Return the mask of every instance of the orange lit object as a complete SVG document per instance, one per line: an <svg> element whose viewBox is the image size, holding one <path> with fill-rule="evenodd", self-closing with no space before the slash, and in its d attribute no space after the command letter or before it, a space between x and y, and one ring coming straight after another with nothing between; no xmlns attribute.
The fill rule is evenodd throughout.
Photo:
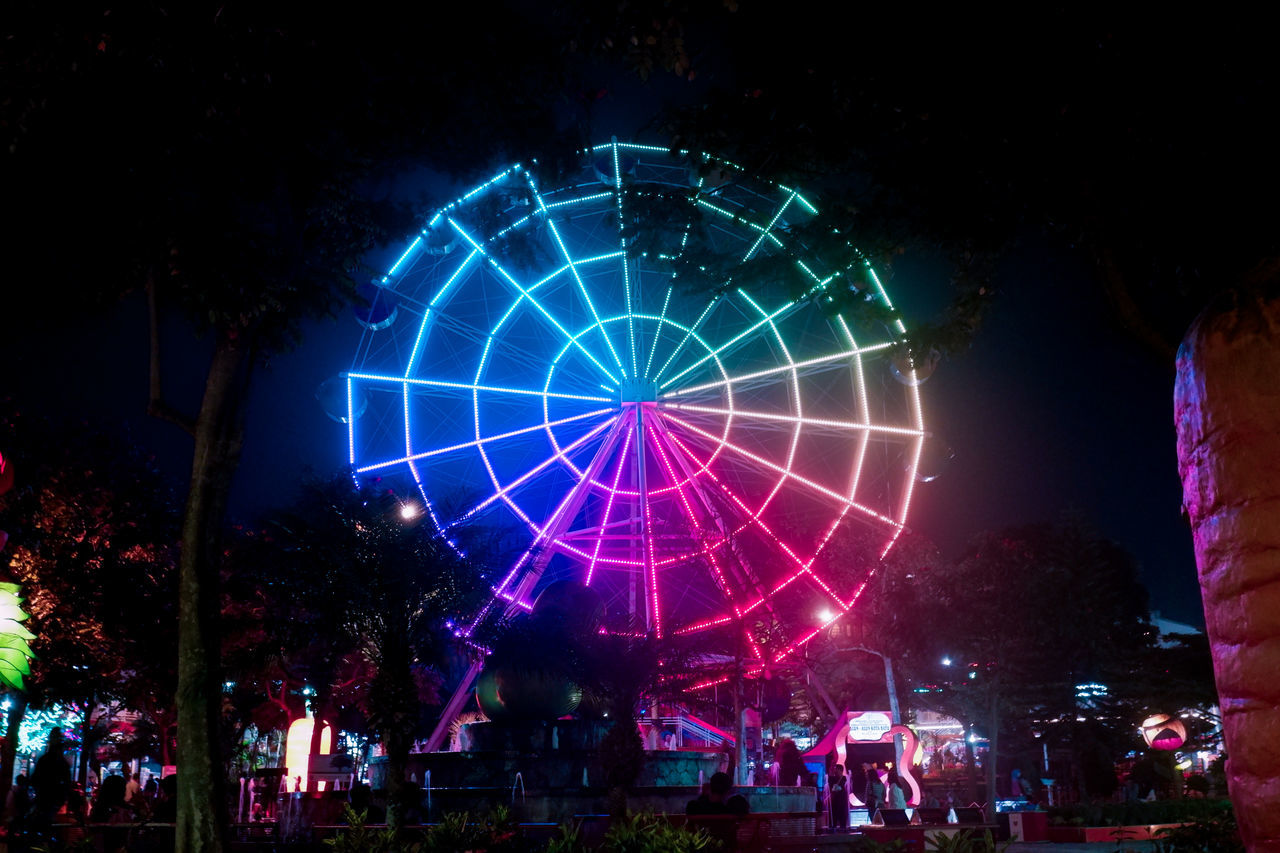
<svg viewBox="0 0 1280 853"><path fill-rule="evenodd" d="M291 723L286 738L286 768L289 779L293 781L292 790L307 791L310 750L315 722L311 717L297 719ZM320 741L320 754L329 754L332 747L332 727L323 723ZM318 787L322 792L325 788L326 782L319 782Z"/></svg>
<svg viewBox="0 0 1280 853"><path fill-rule="evenodd" d="M1181 720L1166 714L1158 714L1148 717L1143 721L1141 731L1145 742L1152 748L1164 750L1176 750L1186 742L1187 732L1185 726Z"/></svg>

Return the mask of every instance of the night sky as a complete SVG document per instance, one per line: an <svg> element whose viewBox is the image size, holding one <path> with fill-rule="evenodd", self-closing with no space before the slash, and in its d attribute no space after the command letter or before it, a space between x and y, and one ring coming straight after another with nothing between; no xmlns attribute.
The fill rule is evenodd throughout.
<svg viewBox="0 0 1280 853"><path fill-rule="evenodd" d="M1181 515L1172 418L1172 373L1111 326L1085 263L1062 250L1032 242L1007 258L996 279L1002 294L969 352L943 364L922 389L927 424L956 454L937 479L918 488L909 524L953 556L979 531L1057 518L1066 510L1078 513L1138 557L1154 609L1175 620L1203 624L1190 537ZM36 410L56 415L100 419L127 429L140 443L154 448L163 466L177 479L186 476L190 443L175 427L146 418L147 342L144 303L136 297L96 320L69 312L65 322L36 337L11 337L4 353L7 392ZM255 379L245 448L232 499L232 513L243 520L286 501L300 475L333 471L345 465L345 427L328 419L314 396L319 383L350 367L361 328L348 310L339 319L308 324L301 347L276 357ZM945 295L945 271L939 264L906 259L885 285L909 318L935 310ZM193 407L203 380L198 367L203 345L179 324L165 330L166 343L182 355L166 386L175 399Z"/></svg>
<svg viewBox="0 0 1280 853"><path fill-rule="evenodd" d="M954 557L977 532L1055 518L1074 510L1138 557L1154 610L1179 621L1203 624L1189 532L1181 517L1172 414L1172 367L1142 350L1114 326L1090 264L1073 249L1032 233L1004 258L995 282L1000 295L968 352L944 362L923 389L926 423L956 454L937 480L918 488L909 524ZM190 441L174 427L146 418L148 338L144 302L137 296L97 313L77 308L14 325L0 344L0 393L31 409L59 417L87 417L124 428L140 443L154 449L163 467L177 479L185 478L190 461ZM308 323L299 349L279 355L256 378L249 411L248 435L232 499L232 514L242 521L288 500L295 482L307 471L324 474L346 463L345 427L328 419L314 397L318 384L350 367L361 328L347 310L337 320ZM938 258L910 254L899 261L885 285L910 323L938 312L946 300L948 271ZM670 82L648 87L624 81L617 83L595 113L595 142L611 137L659 143L652 135L636 139ZM166 392L181 406L194 410L204 380L199 363L207 345L179 324L163 330L174 370L166 379ZM369 263L379 269L399 251L390 247ZM451 187L431 186L434 196L448 199ZM685 87L680 97L697 99L700 87Z"/></svg>

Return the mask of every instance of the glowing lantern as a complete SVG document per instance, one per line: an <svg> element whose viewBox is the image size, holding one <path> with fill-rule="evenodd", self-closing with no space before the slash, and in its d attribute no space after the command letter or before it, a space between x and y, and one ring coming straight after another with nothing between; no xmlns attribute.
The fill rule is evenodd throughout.
<svg viewBox="0 0 1280 853"><path fill-rule="evenodd" d="M7 461L1 453L0 455L0 495L10 490L14 483L13 465Z"/></svg>
<svg viewBox="0 0 1280 853"><path fill-rule="evenodd" d="M25 690L23 678L30 674L29 661L34 655L27 642L35 638L32 633L20 624L29 617L21 608L23 600L19 595L20 588L18 584L0 581L0 684L16 690Z"/></svg>
<svg viewBox="0 0 1280 853"><path fill-rule="evenodd" d="M307 791L308 771L312 738L315 722L313 718L309 716L294 721L289 728L286 739L286 765L288 774L295 779L296 785L295 790ZM329 754L332 746L332 727L323 723L320 741L320 754ZM326 783L320 782L318 788L323 792Z"/></svg>
<svg viewBox="0 0 1280 853"><path fill-rule="evenodd" d="M1163 750L1176 750L1185 743L1187 736L1186 728L1182 721L1167 714L1157 714L1147 718L1142 722L1141 732L1146 743L1153 748Z"/></svg>

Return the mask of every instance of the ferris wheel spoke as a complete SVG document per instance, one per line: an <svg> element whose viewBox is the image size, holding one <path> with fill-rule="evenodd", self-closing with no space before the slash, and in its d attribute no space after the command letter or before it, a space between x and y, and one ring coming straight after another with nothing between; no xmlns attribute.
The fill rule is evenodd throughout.
<svg viewBox="0 0 1280 853"><path fill-rule="evenodd" d="M572 341L574 345L599 371L616 384L618 381L609 370L562 326L541 302L537 299L524 287L495 259L460 225L451 216L448 221L458 234L482 254L501 278L507 282L543 317L567 340Z"/></svg>
<svg viewBox="0 0 1280 853"><path fill-rule="evenodd" d="M787 303L768 314L728 341L713 349L675 375L658 385L660 391L666 389L713 358L724 356L743 344L753 335L777 320L783 319L803 303L798 300ZM743 292L738 292L745 296Z"/></svg>
<svg viewBox="0 0 1280 853"><path fill-rule="evenodd" d="M806 428L813 427L820 431L838 434L847 432L877 434L915 438L923 436L925 432L917 429L804 416L691 404L669 403L663 405L662 409L705 414L721 415L801 426Z"/></svg>
<svg viewBox="0 0 1280 853"><path fill-rule="evenodd" d="M590 587L606 532L609 526L615 500L621 476L629 459L629 452L633 434L631 430L626 430L622 452L617 456L617 463L609 490L597 537L588 566L585 583Z"/></svg>
<svg viewBox="0 0 1280 853"><path fill-rule="evenodd" d="M623 206L622 174L617 139L612 142L611 150L614 173L614 189L616 202L618 243L623 255L621 260L623 279L624 304L627 317L626 323L633 374L637 374L637 365L635 335L633 314L637 305L633 305L632 286L629 261L626 255L627 243L625 235L625 218Z"/></svg>
<svg viewBox="0 0 1280 853"><path fill-rule="evenodd" d="M663 364L653 376L652 381L657 383L670 365L680 355L691 339L699 339L698 334L700 329L711 313L723 300L723 296L717 293L706 305L693 324L687 328L684 335L668 355Z"/></svg>
<svg viewBox="0 0 1280 853"><path fill-rule="evenodd" d="M583 474L568 491L544 524L539 527L533 540L518 563L523 564L542 547L552 548L567 529L585 501L594 478L599 474L610 457L619 438L628 431L621 419L614 419L613 427L593 455ZM535 572L527 576L518 584L514 593L514 600L522 600L530 595L540 573L539 562L544 566L549 556L535 562ZM497 591L502 594L513 575L509 574Z"/></svg>
<svg viewBox="0 0 1280 853"><path fill-rule="evenodd" d="M735 491L710 469L710 460L703 460L676 435L668 430L667 435L673 447L677 448L694 465L698 466L699 474L709 479L716 488L742 516L768 536L781 551L802 571L807 569L807 564L767 523L756 510L752 510ZM747 577L747 585L754 589L759 597L764 598L764 592L759 582L751 572L746 561L742 559L741 564ZM746 528L748 523L726 534L726 541L731 542L740 531ZM759 602L750 607L758 606Z"/></svg>
<svg viewBox="0 0 1280 853"><path fill-rule="evenodd" d="M780 206L767 226L763 229L755 242L744 256L743 261L745 262L751 259L756 253L767 237L771 236L773 228L786 210L797 197L799 195L797 191L793 191Z"/></svg>
<svg viewBox="0 0 1280 853"><path fill-rule="evenodd" d="M820 495L878 521L896 528L902 527L901 523L852 500L848 497L784 467L770 461L735 444L712 434L683 419L676 417L668 412L661 412L662 416L688 430L733 452L739 457L780 475L816 495Z"/></svg>
<svg viewBox="0 0 1280 853"><path fill-rule="evenodd" d="M526 172L526 180L542 214L543 219L568 266L580 294L594 321L594 327L599 330L619 370L625 379L627 372L611 339L604 328L599 314L578 271L577 265L570 253L561 236L553 218L549 214L546 204L531 175ZM625 253L622 262L626 264Z"/></svg>
<svg viewBox="0 0 1280 853"><path fill-rule="evenodd" d="M647 378L650 373L654 356L657 351L661 335L666 318L668 308L674 287L669 285L665 295L662 308L655 324L655 329L653 339L646 362L644 370L639 375Z"/></svg>
<svg viewBox="0 0 1280 853"><path fill-rule="evenodd" d="M544 390L461 382L415 378L410 380L403 377L349 372L344 376L353 379L394 386L404 386L446 392L454 391L470 393L479 392L557 399L586 402L599 402L610 403L614 402L612 397L563 393ZM387 390L399 393L403 387L388 387Z"/></svg>
<svg viewBox="0 0 1280 853"><path fill-rule="evenodd" d="M527 427L496 434L489 435L471 441L454 444L416 453L403 457L372 464L357 468L355 473L367 473L401 464L414 462L433 457L479 447L540 431L552 427L563 425L615 412L612 408L603 408L551 421L540 422Z"/></svg>
<svg viewBox="0 0 1280 853"><path fill-rule="evenodd" d="M798 361L794 363L730 376L717 380L673 388L661 394L663 398L689 395L729 386L738 386L762 380L769 380L781 374L797 371L803 376L817 369L842 369L852 360L864 356L888 350L893 344L883 343L861 348L855 347L823 356Z"/></svg>
<svg viewBox="0 0 1280 853"><path fill-rule="evenodd" d="M511 492L524 485L557 461L564 461L568 455L575 452L606 429L613 421L606 421L545 459L505 486L501 486L491 495L460 516L448 526L451 528L468 520L499 500L506 500Z"/></svg>
<svg viewBox="0 0 1280 853"><path fill-rule="evenodd" d="M651 422L646 424L651 436L652 444L667 475L668 481L674 485L681 505L692 529L699 531L703 524L695 512L685 489L686 483L693 487L693 479L686 474L683 480L677 474L667 447L659 432L659 424ZM707 550L706 556L718 584L735 613L740 617L742 613L736 599L733 587L726 578L713 548ZM709 513L713 525L718 521L713 513ZM722 523L717 525L722 536L724 532Z"/></svg>

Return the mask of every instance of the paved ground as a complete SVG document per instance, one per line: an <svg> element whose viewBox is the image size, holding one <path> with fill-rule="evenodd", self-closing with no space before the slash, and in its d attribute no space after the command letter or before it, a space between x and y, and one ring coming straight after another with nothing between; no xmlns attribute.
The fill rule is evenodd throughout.
<svg viewBox="0 0 1280 853"><path fill-rule="evenodd" d="M1113 841L1106 842L1082 843L1016 842L1009 845L1008 853L1115 853L1119 849L1144 853L1154 850L1153 843L1149 841L1127 841L1122 846Z"/></svg>

